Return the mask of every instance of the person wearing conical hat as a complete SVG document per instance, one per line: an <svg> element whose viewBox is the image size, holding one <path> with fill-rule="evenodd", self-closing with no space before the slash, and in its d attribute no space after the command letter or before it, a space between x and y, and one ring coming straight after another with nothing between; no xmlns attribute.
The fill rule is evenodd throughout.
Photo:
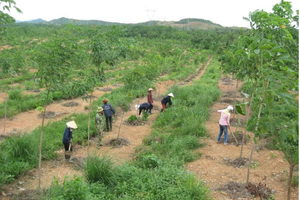
<svg viewBox="0 0 300 200"><path fill-rule="evenodd" d="M73 129L77 129L77 125L76 125L75 121L70 121L65 124L67 125L64 132L62 141L64 145L65 151L65 157L66 161L71 162L71 155L69 153L73 151L72 144L71 146L71 141L73 137Z"/></svg>
<svg viewBox="0 0 300 200"><path fill-rule="evenodd" d="M101 144L103 137L104 133L103 124L103 109L102 107L98 107L96 116L95 117L95 124L98 136L97 144L97 148L99 148L99 146L104 146Z"/></svg>
<svg viewBox="0 0 300 200"><path fill-rule="evenodd" d="M147 100L150 105L149 108L151 109L148 109L148 111L151 115L151 111L153 107L153 102L152 93L153 89L151 88L149 88L147 98Z"/></svg>
<svg viewBox="0 0 300 200"><path fill-rule="evenodd" d="M172 103L171 98L174 97L173 93L169 93L168 95L161 100L161 103L162 107L161 112L162 112L167 108L167 104L170 106L168 107L172 106Z"/></svg>
<svg viewBox="0 0 300 200"><path fill-rule="evenodd" d="M234 111L233 110L233 108L230 104L227 108L222 110L218 110L219 114L220 112L221 114L219 121L219 133L217 141L217 143L221 143L221 138L224 131L224 145L227 145L228 133L228 128L230 131L230 112Z"/></svg>

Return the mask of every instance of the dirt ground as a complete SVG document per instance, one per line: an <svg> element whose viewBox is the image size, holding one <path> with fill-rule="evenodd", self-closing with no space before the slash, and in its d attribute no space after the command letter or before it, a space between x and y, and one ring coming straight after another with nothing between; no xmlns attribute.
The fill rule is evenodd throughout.
<svg viewBox="0 0 300 200"><path fill-rule="evenodd" d="M192 172L201 180L206 184L211 191L212 199L216 200L233 199L256 199L244 193L243 185L246 181L247 173L247 166L241 165L239 160L237 165L233 165L240 156L241 149L241 145L236 147L234 137L229 137L229 145L217 144L216 141L219 129L218 125L219 115L216 110L226 108L231 101L234 95L238 98L242 98L236 91L236 82L223 78L219 83L219 88L223 93L223 97L210 108L210 118L206 123L206 127L210 136L200 140L206 143L205 147L196 150L202 153L201 158L193 162L186 164L187 169ZM63 181L65 176L73 177L75 175L82 175L80 171L75 169L88 156L88 148L89 154L102 155L108 155L113 158L117 165L135 158L135 148L142 144L142 139L151 133L151 125L156 118L160 111L161 106L160 101L170 87L176 83L172 81L159 82L153 92L154 104L153 113L146 124L141 126L131 126L123 122L132 115L138 115L133 105L142 103L147 101L146 97L136 99L131 105L132 109L127 112L123 113L118 109L117 115L114 119L113 126L113 131L104 134L103 145L98 150L96 147L96 138L92 138L89 148L77 145L74 148L73 157L73 163L66 163L64 159L64 155L63 144L57 160L44 162L42 164L42 170L41 187L46 188L50 186L54 177L58 178L59 182ZM287 189L286 182L287 178L288 164L284 159L282 153L278 151L270 151L263 148L257 148L253 155L252 167L250 171L250 182L256 184L260 183L273 192L276 200L286 199L286 193ZM24 133L31 131L41 124L41 119L38 115L38 111L33 110L19 114L5 124L6 133L1 135L8 136L21 132ZM28 172L12 183L3 187L3 191L0 195L0 199L9 200L13 194L21 194L25 192L37 189L38 185L38 169L33 169ZM88 103L79 98L68 101L62 101L51 104L47 110L56 114L53 118L46 119L46 123L55 120L59 120L73 112L86 112L85 107ZM109 146L111 140L117 138L118 134L122 138L126 139L131 144L117 148ZM98 88L93 95L97 98L119 86L106 86L103 88ZM243 161L247 161L249 157L252 145L251 138L243 147ZM293 189L292 194L292 199L295 200L299 198L298 187ZM206 65L204 68L191 78L196 79L200 79L206 68ZM243 132L242 128L236 129L232 119L232 131L238 131ZM184 85L189 84L193 81L190 79L178 84ZM70 107L63 106L71 101L74 106ZM1 127L4 122L2 118L0 121ZM236 114L231 116L236 119ZM76 137L76 130L73 135ZM252 132L247 134L252 136Z"/></svg>

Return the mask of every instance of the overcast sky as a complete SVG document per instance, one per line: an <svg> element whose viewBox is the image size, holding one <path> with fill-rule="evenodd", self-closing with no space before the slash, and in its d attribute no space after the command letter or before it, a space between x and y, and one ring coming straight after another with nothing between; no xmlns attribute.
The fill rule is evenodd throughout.
<svg viewBox="0 0 300 200"><path fill-rule="evenodd" d="M47 21L63 17L75 19L88 20L99 20L112 22L131 23L145 22L150 20L169 21L177 21L186 18L198 18L212 21L223 26L230 26L249 27L249 23L242 18L244 17L248 17L250 12L252 12L258 9L271 12L274 5L280 2L282 0L185 0L183 1L169 0L86 0L82 1L74 0L15 0L16 6L22 10L23 14L19 14L11 10L10 14L17 20L23 21L41 18ZM299 9L300 0L289 0L292 2L293 10Z"/></svg>

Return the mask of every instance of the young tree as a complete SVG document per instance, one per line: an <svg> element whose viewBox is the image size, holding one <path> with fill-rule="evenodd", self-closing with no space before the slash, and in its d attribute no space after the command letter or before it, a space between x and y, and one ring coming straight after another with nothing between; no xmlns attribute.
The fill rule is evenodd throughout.
<svg viewBox="0 0 300 200"><path fill-rule="evenodd" d="M103 64L105 63L109 65L114 66L119 57L124 56L121 54L125 51L127 44L129 49L129 44L128 44L121 40L121 38L124 34L123 30L122 30L117 27L113 26L109 31L105 32L100 32L99 27L95 27L90 30L89 36L90 38L91 58L94 68L91 69L92 75L85 78L88 87L86 91L91 94L86 94L91 97L97 84L102 83L106 81L105 77ZM89 146L90 130L91 98L90 99L89 107L88 130L88 156L89 154Z"/></svg>
<svg viewBox="0 0 300 200"><path fill-rule="evenodd" d="M38 65L38 69L37 76L40 80L40 84L45 87L46 93L45 98L43 102L43 112L41 131L40 137L39 156L39 183L38 187L40 188L41 176L41 167L42 153L43 131L44 123L45 119L46 109L49 102L49 96L50 92L57 91L65 91L65 85L70 83L69 75L71 70L72 65L71 58L75 55L76 45L77 44L71 43L67 40L68 39L55 37L55 38L42 43L37 49L35 55L35 59Z"/></svg>
<svg viewBox="0 0 300 200"><path fill-rule="evenodd" d="M288 160L290 167L290 171L298 161L296 152L286 148L286 143L292 144L298 148L298 143L292 130L289 133L289 140L284 139L287 133L287 130L291 130L292 125L291 121L296 121L299 113L294 110L298 106L289 90L298 90L298 72L299 58L298 51L299 47L298 32L296 28L298 25L298 14L294 16L290 2L282 1L273 7L273 14L260 10L250 13L249 19L245 18L250 22L251 30L248 34L241 37L239 43L236 44L233 53L227 53L223 62L223 69L228 72L231 72L238 76L245 75L253 84L253 92L252 90L250 105L253 110L253 114L248 125L254 131L255 135L254 139L266 134L276 139L285 155L293 159ZM283 105L286 104L296 114L284 113L282 109L278 109L278 105ZM290 188L288 194L288 200L290 197ZM233 65L233 69L228 66ZM292 156L289 154L295 152Z"/></svg>

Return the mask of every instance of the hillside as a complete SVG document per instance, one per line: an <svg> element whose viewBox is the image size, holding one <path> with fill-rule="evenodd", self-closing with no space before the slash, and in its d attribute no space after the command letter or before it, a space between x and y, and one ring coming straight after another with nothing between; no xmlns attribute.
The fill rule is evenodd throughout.
<svg viewBox="0 0 300 200"><path fill-rule="evenodd" d="M46 21L41 19L39 19L28 21L17 21L17 23L37 23L48 24L61 25L71 23L71 24L84 25L145 25L149 26L150 25L169 26L177 28L188 29L192 30L203 29L201 30L209 29L226 28L218 24L212 22L208 20L191 18L187 19L183 19L178 21L149 21L140 23L132 24L127 24L114 22L110 22L98 20L82 20L66 18L62 17L64 18L55 19L50 21Z"/></svg>

